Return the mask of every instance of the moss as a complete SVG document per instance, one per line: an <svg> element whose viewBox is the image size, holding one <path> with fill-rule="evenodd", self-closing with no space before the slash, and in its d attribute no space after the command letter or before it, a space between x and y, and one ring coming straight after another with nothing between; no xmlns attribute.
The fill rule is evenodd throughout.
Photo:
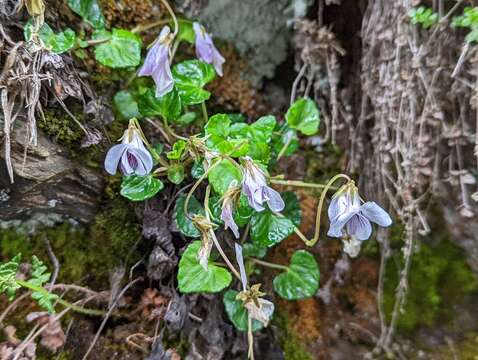
<svg viewBox="0 0 478 360"><path fill-rule="evenodd" d="M300 336L294 332L293 328L292 323L289 319L287 314L283 312L276 312L273 318L273 324L284 330L284 334L279 340L281 344L284 355L284 360L313 360L314 358L306 349L305 344L300 340Z"/></svg>
<svg viewBox="0 0 478 360"><path fill-rule="evenodd" d="M137 260L139 256L135 250L135 245L140 237L140 227L136 220L136 216L128 203L121 198L113 198L96 218L95 222L89 228L75 225L67 221L53 227L39 229L32 235L21 233L13 229L0 230L0 246L3 260L10 258L21 252L25 258L29 258L33 255L37 255L47 264L51 264L45 248L44 238L48 239L61 265L59 277L59 282L78 283L86 283L91 286L96 286L101 289L105 287L105 283L108 279L108 272L126 260L130 263Z"/></svg>
<svg viewBox="0 0 478 360"><path fill-rule="evenodd" d="M55 139L59 143L63 145L70 146L79 142L83 136L83 132L69 115L61 108L50 107L44 110L44 118L40 118L38 122L38 127L44 131L48 135ZM83 112L77 111L76 110L75 116L80 122L84 117Z"/></svg>
<svg viewBox="0 0 478 360"><path fill-rule="evenodd" d="M478 283L474 274L466 262L466 257L463 251L447 239L443 238L434 245L428 245L422 241L412 260L409 276L409 287L404 312L399 318L397 325L398 329L408 333L412 332L420 326L431 326L439 320L443 322L453 317L453 306L465 296L476 290ZM395 251L395 254L388 263L384 291L384 307L389 319L392 312L395 299L395 292L399 277L399 271L403 265L403 257L401 251ZM392 238L392 247L394 242Z"/></svg>

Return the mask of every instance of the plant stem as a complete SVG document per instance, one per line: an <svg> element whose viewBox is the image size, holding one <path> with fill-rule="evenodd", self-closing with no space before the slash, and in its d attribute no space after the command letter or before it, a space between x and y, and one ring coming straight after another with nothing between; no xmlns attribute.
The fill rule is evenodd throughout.
<svg viewBox="0 0 478 360"><path fill-rule="evenodd" d="M204 101L201 103L203 116L205 124L208 122L208 114L205 102Z"/></svg>
<svg viewBox="0 0 478 360"><path fill-rule="evenodd" d="M322 209L326 194L329 189L337 189L336 187L332 187L333 183L338 180L342 178L347 180L348 182L352 181L348 175L342 174L338 174L331 178L326 185L309 183L305 183L301 181L286 180L270 179L270 182L274 184L286 185L302 187L323 188L319 201L317 208L316 219L316 224L314 236L312 239L308 240L306 236L295 226L294 231L307 246L313 246L318 241L320 233L320 225ZM276 215L283 216L277 212Z"/></svg>
<svg viewBox="0 0 478 360"><path fill-rule="evenodd" d="M74 311L88 315L101 316L105 315L105 311L94 309L89 309L78 306L71 303L58 297L56 301L66 307ZM16 280L18 285L29 289L35 292L39 292L46 296L53 295L42 287L34 285L28 282L21 280Z"/></svg>
<svg viewBox="0 0 478 360"><path fill-rule="evenodd" d="M254 258L250 258L251 261L256 264L271 268L288 271L289 268L288 267L284 265L276 264L268 262Z"/></svg>
<svg viewBox="0 0 478 360"><path fill-rule="evenodd" d="M165 6L167 10L170 14L173 20L174 25L174 29L173 36L175 37L177 34L179 30L178 21L174 12L169 4L167 0L161 0L161 3Z"/></svg>
<svg viewBox="0 0 478 360"><path fill-rule="evenodd" d="M311 183L307 183L302 181L294 180L282 180L270 178L270 182L273 184L291 186L299 187L312 188L318 188L322 189L326 187L326 185L322 184ZM330 188L333 189L335 188Z"/></svg>
<svg viewBox="0 0 478 360"><path fill-rule="evenodd" d="M134 33L140 33L148 30L157 26L162 25L168 24L170 20L168 19L161 19L148 24L143 25L139 25L132 29L131 32Z"/></svg>
<svg viewBox="0 0 478 360"><path fill-rule="evenodd" d="M346 179L348 182L353 181L347 175L343 174L337 174L329 180L329 181L324 188L323 193L322 191L321 195L317 209L316 220L316 228L315 233L313 238L308 241L304 241L307 246L313 246L318 241L320 233L320 223L323 204L328 190L329 190L335 181L342 178Z"/></svg>
<svg viewBox="0 0 478 360"><path fill-rule="evenodd" d="M191 219L188 213L188 205L191 197L194 192L200 184L208 175L211 170L221 162L217 161L208 168L205 172L196 182L188 193L185 200L184 206L184 210L185 216L189 219Z"/></svg>
<svg viewBox="0 0 478 360"><path fill-rule="evenodd" d="M213 241L213 242L221 256L226 263L229 268L238 279L241 280L241 278L240 274L235 268L227 257L222 248L217 238L213 229L210 230L210 235ZM206 189L204 204L206 215L207 220L210 221L210 215L209 202L210 190L211 188L209 184Z"/></svg>
<svg viewBox="0 0 478 360"><path fill-rule="evenodd" d="M291 135L285 144L284 144L279 153L277 157L277 161L278 160L283 156L291 142L292 142L292 137Z"/></svg>

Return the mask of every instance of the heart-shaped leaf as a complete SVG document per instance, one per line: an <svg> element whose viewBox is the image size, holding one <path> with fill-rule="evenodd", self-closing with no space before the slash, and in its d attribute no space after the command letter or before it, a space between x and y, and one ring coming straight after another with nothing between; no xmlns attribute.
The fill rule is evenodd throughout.
<svg viewBox="0 0 478 360"><path fill-rule="evenodd" d="M194 238L198 238L201 235L199 231L193 223L190 218L187 217L184 210L186 195L182 195L176 202L175 209L175 219L178 229L186 236ZM195 215L201 215L205 216L205 212L204 209L195 197L191 195L188 205L188 213L191 218Z"/></svg>
<svg viewBox="0 0 478 360"><path fill-rule="evenodd" d="M175 184L179 184L183 181L185 176L183 164L174 164L170 166L169 167L167 172L168 180L171 182Z"/></svg>
<svg viewBox="0 0 478 360"><path fill-rule="evenodd" d="M250 225L251 223L251 232L250 232L252 241L263 247L271 247L279 243L293 233L294 229L294 225L292 221L286 217L282 217L274 214L268 209L261 212L256 212L252 215Z"/></svg>
<svg viewBox="0 0 478 360"><path fill-rule="evenodd" d="M175 88L159 98L156 97L154 88L143 86L139 86L137 93L137 99L140 111L143 116L153 117L156 116L161 116L174 123L181 113L182 109L181 100L177 91Z"/></svg>
<svg viewBox="0 0 478 360"><path fill-rule="evenodd" d="M177 64L173 67L172 72L176 88L178 89L181 100L186 105L198 104L210 98L210 93L202 88L202 87L215 78L215 74L214 67L211 65L198 60L188 60Z"/></svg>
<svg viewBox="0 0 478 360"><path fill-rule="evenodd" d="M109 34L104 30L95 32L93 35L93 39L107 39L107 41L96 46L95 49L95 57L101 64L111 68L121 68L137 66L141 60L141 50L142 42L139 36L129 31L122 29L113 29L109 39L108 39Z"/></svg>
<svg viewBox="0 0 478 360"><path fill-rule="evenodd" d="M220 161L220 163L211 169L208 175L208 179L214 190L220 195L224 195L234 181L235 186L240 186L242 179L242 173L237 167L232 164L230 160L225 159Z"/></svg>
<svg viewBox="0 0 478 360"><path fill-rule="evenodd" d="M150 198L157 194L161 190L163 189L164 185L159 179L155 178L151 174L144 176L132 175L123 177L120 194L125 197L132 201L142 201Z"/></svg>
<svg viewBox="0 0 478 360"><path fill-rule="evenodd" d="M286 120L289 126L293 129L299 130L301 132L306 135L314 135L318 130L320 119L320 114L315 102L310 99L306 98L302 98L297 100L296 100L288 110L286 114Z"/></svg>
<svg viewBox="0 0 478 360"><path fill-rule="evenodd" d="M206 270L199 264L198 257L198 253L201 246L201 241L195 241L187 247L180 260L177 278L179 290L183 293L203 293L201 292L211 293L218 292L222 290L230 284L232 280L231 274L225 269L216 265L215 263L209 260L208 263L208 269Z"/></svg>
<svg viewBox="0 0 478 360"><path fill-rule="evenodd" d="M138 104L131 93L125 90L123 90L116 93L113 99L114 105L118 113L123 120L128 120L132 118L138 118L138 119L142 117L140 113L139 114Z"/></svg>
<svg viewBox="0 0 478 360"><path fill-rule="evenodd" d="M67 0L68 5L75 13L79 15L88 23L95 29L100 29L105 27L105 20L100 7L97 0Z"/></svg>
<svg viewBox="0 0 478 360"><path fill-rule="evenodd" d="M238 292L234 290L227 290L224 294L223 301L227 315L230 320L239 331L248 331L248 313L247 309L243 306L243 302L240 300L235 300ZM252 322L252 331L256 331L261 330L264 326L260 321L253 319Z"/></svg>
<svg viewBox="0 0 478 360"><path fill-rule="evenodd" d="M273 283L274 290L283 298L287 300L296 300L314 296L318 289L319 285L320 274L318 265L313 255L305 250L299 250L294 253L291 259L287 270L274 278Z"/></svg>

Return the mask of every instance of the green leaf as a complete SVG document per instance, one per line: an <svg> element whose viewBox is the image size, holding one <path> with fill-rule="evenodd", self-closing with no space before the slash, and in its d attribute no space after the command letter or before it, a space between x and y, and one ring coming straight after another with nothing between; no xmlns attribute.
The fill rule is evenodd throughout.
<svg viewBox="0 0 478 360"><path fill-rule="evenodd" d="M38 32L38 35L47 49L48 49L54 53L59 54L63 53L73 48L76 39L76 35L73 30L68 28L61 32L55 33L47 23L43 23ZM24 36L26 41L30 41L32 38L32 18L25 24L24 31Z"/></svg>
<svg viewBox="0 0 478 360"><path fill-rule="evenodd" d="M73 11L79 15L88 23L95 29L100 29L105 27L105 20L100 7L97 0L67 0L68 5Z"/></svg>
<svg viewBox="0 0 478 360"><path fill-rule="evenodd" d="M430 27L435 24L438 20L438 14L433 12L432 8L427 8L423 6L420 6L420 7L410 10L409 14L408 14L411 19L412 24L420 24L426 29Z"/></svg>
<svg viewBox="0 0 478 360"><path fill-rule="evenodd" d="M187 142L183 140L179 140L175 142L173 146L173 149L167 153L167 158L171 160L179 160L183 154L186 147Z"/></svg>
<svg viewBox="0 0 478 360"><path fill-rule="evenodd" d="M198 179L202 176L203 176L205 172L203 164L204 159L196 159L193 164L191 170L191 175L194 179Z"/></svg>
<svg viewBox="0 0 478 360"><path fill-rule="evenodd" d="M174 164L169 166L167 173L168 179L169 181L175 184L180 184L184 179L185 175L184 170L184 166L181 164Z"/></svg>
<svg viewBox="0 0 478 360"><path fill-rule="evenodd" d="M50 279L51 274L46 272L47 268L36 256L32 256L32 271L31 278L27 282L35 287L39 287L43 288L44 284ZM46 309L49 313L54 313L54 307L53 303L58 297L56 294L50 293L45 289L42 289L45 291L32 291L31 297L37 301L40 306Z"/></svg>
<svg viewBox="0 0 478 360"><path fill-rule="evenodd" d="M197 60L188 60L177 64L173 67L172 72L176 88L178 89L180 98L185 105L198 104L210 98L210 93L201 88L215 78L215 71L213 66Z"/></svg>
<svg viewBox="0 0 478 360"><path fill-rule="evenodd" d="M131 93L125 90L123 90L116 93L113 99L114 105L118 113L123 120L128 120L132 118L138 118L138 119L142 117L140 113L139 114L138 104Z"/></svg>
<svg viewBox="0 0 478 360"><path fill-rule="evenodd" d="M276 119L272 116L264 116L259 119L254 123L249 126L248 136L250 147L248 154L251 158L267 163L270 158L270 144L272 136L273 131L276 125Z"/></svg>
<svg viewBox="0 0 478 360"><path fill-rule="evenodd" d="M205 133L207 136L220 138L221 139L225 139L229 136L231 120L227 114L216 114L211 116L208 121L205 127Z"/></svg>
<svg viewBox="0 0 478 360"><path fill-rule="evenodd" d="M273 214L269 209L267 209L261 212L256 212L252 215L250 225L251 223L251 240L258 245L265 247L271 247L279 243L293 233L294 229L294 225L290 219Z"/></svg>
<svg viewBox="0 0 478 360"><path fill-rule="evenodd" d="M234 220L239 227L242 227L249 223L251 217L254 211L249 205L246 197L241 193L238 203L236 205L236 209L233 215L234 219Z"/></svg>
<svg viewBox="0 0 478 360"><path fill-rule="evenodd" d="M128 176L124 176L122 182L121 187L120 194L125 197L132 201L142 201L150 198L157 194L161 190L163 189L164 185L158 178L154 178L152 174L149 174L145 176L132 175Z"/></svg>
<svg viewBox="0 0 478 360"><path fill-rule="evenodd" d="M229 188L232 182L235 182L235 186L240 186L242 179L242 175L241 171L237 167L232 164L230 160L225 159L220 161L220 163L212 168L208 175L209 184L210 183L215 191L222 196Z"/></svg>
<svg viewBox="0 0 478 360"><path fill-rule="evenodd" d="M111 68L123 68L136 66L140 64L141 58L141 47L142 45L141 38L137 35L129 31L122 29L112 29L111 37L107 42L99 44L95 48L95 58L102 64ZM103 39L105 35L104 31L103 31L93 33L93 39Z"/></svg>
<svg viewBox="0 0 478 360"><path fill-rule="evenodd" d="M286 120L290 127L299 131L306 135L314 135L318 130L320 120L320 116L319 111L316 106L315 102L310 99L306 98L302 98L295 101L292 105L288 110L286 114Z"/></svg>
<svg viewBox="0 0 478 360"><path fill-rule="evenodd" d="M161 116L173 122L180 116L182 108L181 100L177 91L175 88L159 98L156 97L154 89L140 85L138 92L137 99L140 111L143 116L148 116L152 117L157 116Z"/></svg>
<svg viewBox="0 0 478 360"><path fill-rule="evenodd" d="M0 264L0 293L6 293L9 298L9 300L13 300L15 296L16 290L20 288L20 287L15 280L16 279L16 275L21 258L21 254L17 254L14 258L12 258L9 262Z"/></svg>
<svg viewBox="0 0 478 360"><path fill-rule="evenodd" d="M245 258L249 257L262 258L266 256L268 248L260 245L256 243L248 242L247 242L242 245L243 249L243 255Z"/></svg>
<svg viewBox="0 0 478 360"><path fill-rule="evenodd" d="M182 19L178 19L179 27L178 35L177 36L181 41L185 41L191 44L195 44L195 33L193 29L192 22L188 20Z"/></svg>
<svg viewBox="0 0 478 360"><path fill-rule="evenodd" d="M274 290L283 298L289 300L296 300L314 296L318 289L319 285L320 274L317 262L312 254L304 250L299 250L294 253L291 259L287 271L283 272L274 278L273 282Z"/></svg>
<svg viewBox="0 0 478 360"><path fill-rule="evenodd" d="M292 221L293 224L297 227L300 225L302 217L302 213L297 195L293 192L285 192L281 194L281 196L285 203L285 207L282 214Z"/></svg>
<svg viewBox="0 0 478 360"><path fill-rule="evenodd" d="M238 330L244 332L248 331L248 313L247 309L243 306L243 302L240 300L235 300L238 292L234 290L227 290L224 294L223 301L227 315L230 320ZM252 331L254 332L262 329L263 325L260 321L253 319L252 322Z"/></svg>
<svg viewBox="0 0 478 360"><path fill-rule="evenodd" d="M191 220L185 215L184 208L185 203L186 195L182 195L177 199L175 207L175 218L176 224L178 228L184 235L189 237L196 238L200 237L200 232L195 226ZM195 215L201 215L205 216L205 212L202 206L194 196L191 196L190 200L188 204L188 213L191 218Z"/></svg>
<svg viewBox="0 0 478 360"><path fill-rule="evenodd" d="M276 119L272 116L263 116L254 123L250 125L239 122L233 124L230 128L230 133L229 142L232 138L237 143L242 140L246 142L248 145L241 148L242 154L235 154L235 156L242 156L247 155L256 160L266 163L270 160L270 144L274 128L276 127Z"/></svg>
<svg viewBox="0 0 478 360"><path fill-rule="evenodd" d="M173 123L183 126L189 125L195 121L197 116L195 112L189 112L185 113L175 120L174 119Z"/></svg>
<svg viewBox="0 0 478 360"><path fill-rule="evenodd" d="M232 277L230 273L225 269L216 265L215 263L209 260L208 264L208 268L207 272L198 262L198 253L201 246L201 241L193 241L187 248L180 259L178 273L178 284L179 290L183 293L212 293L221 291L231 283Z"/></svg>

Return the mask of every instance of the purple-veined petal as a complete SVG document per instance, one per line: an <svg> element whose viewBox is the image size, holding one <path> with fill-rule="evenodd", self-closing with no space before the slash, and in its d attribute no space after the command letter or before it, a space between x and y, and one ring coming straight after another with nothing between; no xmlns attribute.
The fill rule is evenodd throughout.
<svg viewBox="0 0 478 360"><path fill-rule="evenodd" d="M173 90L174 84L173 76L172 75L168 58L165 59L158 67L152 76L156 86L156 97L159 98Z"/></svg>
<svg viewBox="0 0 478 360"><path fill-rule="evenodd" d="M348 197L344 194L341 195L333 197L331 201L328 209L328 213L329 221L333 221L337 216L346 211L349 206L348 201L347 203Z"/></svg>
<svg viewBox="0 0 478 360"><path fill-rule="evenodd" d="M285 205L284 201L281 197L280 193L268 186L265 186L263 190L265 194L266 200L268 204L270 209L274 212L280 212L284 209Z"/></svg>
<svg viewBox="0 0 478 360"><path fill-rule="evenodd" d="M355 214L347 223L347 231L349 235L356 238L361 241L366 240L371 236L372 230L371 224L369 220L364 216L360 214Z"/></svg>
<svg viewBox="0 0 478 360"><path fill-rule="evenodd" d="M128 154L129 156L128 152L132 149L128 144L128 148L124 152L121 158L120 164L120 168L124 175L130 175L134 173L134 169L131 165L131 164Z"/></svg>
<svg viewBox="0 0 478 360"><path fill-rule="evenodd" d="M389 214L382 208L374 202L367 202L361 206L360 210L363 215L369 220L383 227L387 227L392 224L392 220Z"/></svg>
<svg viewBox="0 0 478 360"><path fill-rule="evenodd" d="M199 23L195 22L193 24L193 29L195 33L195 40L196 56L201 60L207 63L211 63L213 59L212 44L212 39L208 35L203 27Z"/></svg>
<svg viewBox="0 0 478 360"><path fill-rule="evenodd" d="M357 212L352 210L347 210L337 216L330 222L329 229L327 233L328 236L333 237L339 237L339 238L343 236L343 228L347 223Z"/></svg>
<svg viewBox="0 0 478 360"><path fill-rule="evenodd" d="M142 66L139 70L138 72L138 76L149 76L153 75L155 71L158 66L158 61L160 57L159 54L161 51L163 46L161 44L157 43L152 46L152 47L148 52L146 56L145 60Z"/></svg>
<svg viewBox="0 0 478 360"><path fill-rule="evenodd" d="M221 218L224 222L224 226L226 230L227 229L230 228L236 238L238 239L240 235L239 234L238 227L234 220L232 210L232 204L231 202L226 200L226 204L223 205L221 213Z"/></svg>
<svg viewBox="0 0 478 360"><path fill-rule="evenodd" d="M169 44L165 41L170 32L169 26L164 26L161 31L160 34L151 47L148 51L144 62L138 73L138 76L152 76L159 66L164 59L164 58L168 58L169 52Z"/></svg>
<svg viewBox="0 0 478 360"><path fill-rule="evenodd" d="M124 144L117 144L110 148L107 153L104 163L105 169L109 174L114 175L116 174L119 163L121 158L122 158L123 154L128 147L130 145Z"/></svg>
<svg viewBox="0 0 478 360"><path fill-rule="evenodd" d="M136 161L136 166L131 166L135 174L142 176L144 176L150 173L152 169L153 165L153 160L151 155L148 151L137 148L130 148L126 151L135 157ZM128 164L132 165L131 162Z"/></svg>
<svg viewBox="0 0 478 360"><path fill-rule="evenodd" d="M225 61L224 57L220 53L215 46L211 37L198 22L193 23L193 27L196 37L195 43L196 51L196 56L201 60L205 62L214 66L217 73L221 76L223 75L222 66Z"/></svg>

